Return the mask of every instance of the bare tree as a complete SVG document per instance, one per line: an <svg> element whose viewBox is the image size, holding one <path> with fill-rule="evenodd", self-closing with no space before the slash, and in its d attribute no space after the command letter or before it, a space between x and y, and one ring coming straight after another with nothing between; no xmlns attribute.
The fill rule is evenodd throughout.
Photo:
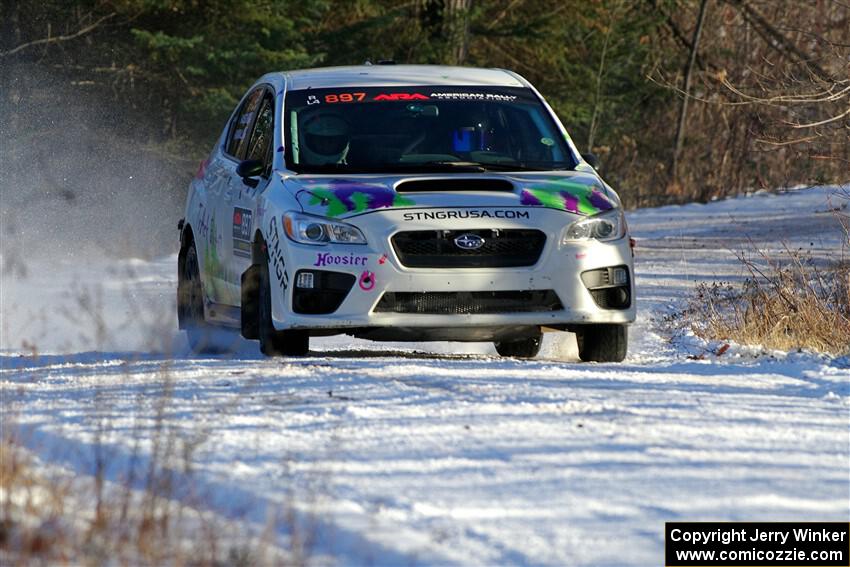
<svg viewBox="0 0 850 567"><path fill-rule="evenodd" d="M445 45L447 62L452 64L461 65L465 63L468 56L470 29L470 18L472 6L472 0L421 0L422 3L417 6L420 23L426 30L430 30L432 36L441 38Z"/></svg>
<svg viewBox="0 0 850 567"><path fill-rule="evenodd" d="M45 37L19 44L5 51L0 51L0 58L10 56L29 48L41 45L64 42L78 38L93 31L106 21L116 16L115 11L107 14L71 33L55 36L52 37L49 26ZM17 8L13 8L13 13L15 17L13 21L14 29L17 29Z"/></svg>
<svg viewBox="0 0 850 567"><path fill-rule="evenodd" d="M677 184L679 160L684 142L686 130L686 123L693 71L696 63L698 50L707 12L708 0L701 0L698 17L690 47L690 54L684 72L681 101L674 148L670 170L672 183Z"/></svg>
<svg viewBox="0 0 850 567"><path fill-rule="evenodd" d="M450 58L454 64L461 65L465 63L468 55L469 45L469 36L470 32L469 28L470 12L472 5L472 0L446 0L445 15L446 34L450 51Z"/></svg>
<svg viewBox="0 0 850 567"><path fill-rule="evenodd" d="M609 12L609 18L605 28L603 45L597 70L595 79L594 100L589 129L587 145L587 151L592 152L601 113L602 113L602 91L611 36L621 16L620 12L626 4L619 2L613 6Z"/></svg>
<svg viewBox="0 0 850 567"><path fill-rule="evenodd" d="M775 117L767 134L761 137L761 143L777 147L810 145L814 142L825 151L815 150L819 158L850 160L847 147L850 136L850 44L847 32L850 15L850 5L832 2L818 4L816 17L822 30L804 33L788 24L794 14L786 15L786 21L777 24L746 0L724 0L737 9L746 23L760 36L768 47L785 61L785 65L775 65L765 70L753 84L744 86L722 74L718 76L720 84L725 88L734 104L772 110ZM803 37L805 41L796 43L788 37L789 33ZM836 146L837 153L830 153L829 146ZM845 156L840 156L842 144Z"/></svg>

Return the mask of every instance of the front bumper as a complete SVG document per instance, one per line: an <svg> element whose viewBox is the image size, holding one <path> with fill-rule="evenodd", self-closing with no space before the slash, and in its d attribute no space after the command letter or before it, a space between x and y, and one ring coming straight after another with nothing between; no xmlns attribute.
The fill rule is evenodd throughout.
<svg viewBox="0 0 850 567"><path fill-rule="evenodd" d="M274 326L278 329L336 330L378 328L469 329L480 328L561 327L597 323L632 323L635 318L634 286L632 255L628 236L612 242L588 241L561 243L563 228L580 217L569 213L549 209L531 208L527 219L488 219L472 218L435 221L409 220L408 210L378 210L346 220L361 229L370 244L311 246L288 241L285 250L289 287L274 295L272 310ZM528 267L510 268L410 268L402 265L394 251L390 239L396 232L420 230L473 230L495 228L504 229L535 228L546 233L546 244L536 264ZM540 312L424 314L377 312L376 307L384 294L390 292L479 292L554 290L563 309ZM336 310L329 314L313 315L295 312L293 308L293 291L298 283L296 275L299 270L318 270L349 274L355 277L354 284ZM624 309L601 309L580 277L584 271L623 265L628 271L630 306Z"/></svg>

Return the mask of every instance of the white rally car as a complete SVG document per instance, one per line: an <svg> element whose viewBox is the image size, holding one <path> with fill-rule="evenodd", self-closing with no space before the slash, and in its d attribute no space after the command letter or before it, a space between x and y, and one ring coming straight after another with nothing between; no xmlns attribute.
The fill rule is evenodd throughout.
<svg viewBox="0 0 850 567"><path fill-rule="evenodd" d="M266 355L299 355L308 352L309 337L344 333L373 340L492 341L503 356L535 357L544 330L576 332L581 360L621 361L627 353L627 325L636 319L632 250L619 198L580 154L551 108L524 78L507 70L426 66L367 65L274 73L262 77L244 96L190 186L180 237L178 300L179 323L197 352L216 347L215 328L237 327L245 338L257 339Z"/></svg>

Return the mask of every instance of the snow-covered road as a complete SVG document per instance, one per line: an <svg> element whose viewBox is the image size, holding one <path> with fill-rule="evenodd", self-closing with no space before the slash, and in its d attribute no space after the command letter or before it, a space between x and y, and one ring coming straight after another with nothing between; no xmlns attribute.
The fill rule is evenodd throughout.
<svg viewBox="0 0 850 567"><path fill-rule="evenodd" d="M96 432L102 433L111 459L107 477L118 481L129 462L150 460L155 429L164 423L191 452L191 493L224 517L265 525L271 515L287 509L310 525L316 541L312 552L318 562L389 565L448 564L656 565L663 562L663 522L678 520L850 520L850 362L805 354L761 353L734 346L719 358L692 336L672 340L659 319L681 304L697 281L735 280L743 276L732 252L750 241L767 248L803 247L822 257L840 255L847 238L829 209L836 205L835 189L817 189L636 212L629 215L630 228L639 241L636 265L640 320L632 329L631 353L624 364L580 364L571 335L547 335L543 354L534 362L498 358L490 345L373 343L342 337L313 340L310 357L266 360L246 341L234 356L191 358L172 328L174 258L123 264L106 276L92 267L81 275L68 266L50 274L4 279L2 379L4 418L12 416L24 442L45 461L67 467L80 475L91 474ZM89 315L57 322L32 317L70 300L86 305ZM39 345L56 354L22 355L22 342ZM173 353L177 356L149 352L152 344Z"/></svg>

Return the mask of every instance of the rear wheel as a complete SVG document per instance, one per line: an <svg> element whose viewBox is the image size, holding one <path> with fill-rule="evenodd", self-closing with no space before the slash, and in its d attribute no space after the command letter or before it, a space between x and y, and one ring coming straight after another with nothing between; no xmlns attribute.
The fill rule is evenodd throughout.
<svg viewBox="0 0 850 567"><path fill-rule="evenodd" d="M497 353L504 357L531 358L535 357L539 352L542 340L542 335L538 335L530 338L513 341L504 341L494 343Z"/></svg>
<svg viewBox="0 0 850 567"><path fill-rule="evenodd" d="M267 356L304 356L309 350L309 333L305 331L286 330L280 331L275 329L272 322L271 299L271 292L268 263L265 258L259 268L257 292L258 310L257 333L260 343L260 351Z"/></svg>
<svg viewBox="0 0 850 567"><path fill-rule="evenodd" d="M215 339L216 329L204 319L204 301L203 288L195 246L192 241L186 250L183 264L178 285L178 308L181 313L183 325L186 331L189 345L193 352L201 354L213 354L221 352L222 348Z"/></svg>
<svg viewBox="0 0 850 567"><path fill-rule="evenodd" d="M576 331L576 336L580 360L587 362L620 362L626 358L628 342L628 330L626 325L614 324L599 324L595 325L586 325Z"/></svg>

